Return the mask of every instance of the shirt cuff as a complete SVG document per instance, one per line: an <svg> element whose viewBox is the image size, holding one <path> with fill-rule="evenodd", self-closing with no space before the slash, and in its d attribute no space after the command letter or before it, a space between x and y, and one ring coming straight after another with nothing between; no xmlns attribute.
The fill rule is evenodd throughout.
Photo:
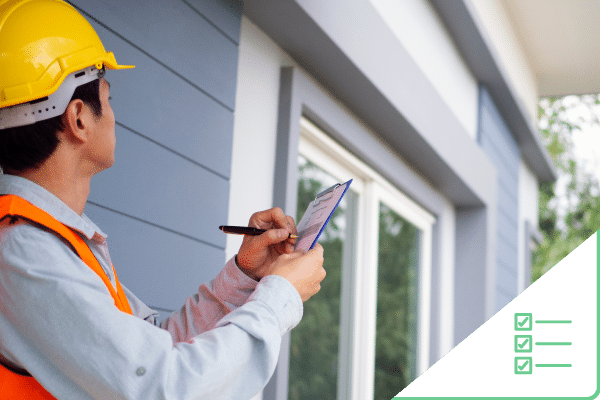
<svg viewBox="0 0 600 400"><path fill-rule="evenodd" d="M265 304L272 310L278 321L281 335L282 335L294 328L300 321L303 315L303 302L298 292L290 282L281 276L275 275L269 275L262 278L256 289L249 298L249 301L259 301Z"/></svg>
<svg viewBox="0 0 600 400"><path fill-rule="evenodd" d="M258 282L249 277L238 268L235 262L235 256L227 262L222 270L212 282L212 288L217 296L228 303L238 307L244 304L257 286Z"/></svg>

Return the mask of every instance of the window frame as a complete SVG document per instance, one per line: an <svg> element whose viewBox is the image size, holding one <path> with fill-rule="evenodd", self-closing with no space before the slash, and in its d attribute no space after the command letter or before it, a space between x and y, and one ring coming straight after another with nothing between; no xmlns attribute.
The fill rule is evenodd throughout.
<svg viewBox="0 0 600 400"><path fill-rule="evenodd" d="M341 182L354 179L350 189L358 195L356 240L355 267L343 265L339 355L339 366L348 366L348 371L338 370L338 399L357 398L372 398L373 394L375 359L377 284L378 272L368 266L378 265L379 203L383 203L416 227L421 231L420 254L418 277L417 339L416 372L417 376L427 369L429 359L432 256L432 233L436 218L376 172L328 136L307 118L303 116L300 121L300 134L298 153L325 170ZM342 351L347 348L351 349L347 354ZM349 272L351 279L344 278Z"/></svg>
<svg viewBox="0 0 600 400"><path fill-rule="evenodd" d="M457 224L461 219L457 218L455 206L444 194L444 190L435 187L399 155L396 150L377 135L375 128L366 124L316 81L297 66L282 66L280 71L273 187L273 206L282 208L287 214L295 215L297 203L297 187L298 171L297 160L300 136L300 120L303 116L308 118L329 136L384 177L437 218L432 234L432 285L429 357L424 367L431 365L453 348L456 342L456 330L455 267L456 257L455 250L459 245L455 238ZM263 391L263 400L287 400L289 353L289 333L283 336L278 365L272 378ZM361 393L353 389L353 400L362 399ZM493 221L494 217L486 220ZM476 235L482 234L477 230Z"/></svg>

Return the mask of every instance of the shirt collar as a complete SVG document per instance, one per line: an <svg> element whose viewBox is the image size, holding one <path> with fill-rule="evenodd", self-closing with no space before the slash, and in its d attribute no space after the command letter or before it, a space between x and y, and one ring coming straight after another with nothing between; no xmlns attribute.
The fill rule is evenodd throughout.
<svg viewBox="0 0 600 400"><path fill-rule="evenodd" d="M22 198L53 216L57 220L67 226L81 233L90 240L103 241L106 239L107 235L100 230L85 214L79 215L56 196L41 186L27 179L17 176L2 174L0 177L0 195L12 194Z"/></svg>

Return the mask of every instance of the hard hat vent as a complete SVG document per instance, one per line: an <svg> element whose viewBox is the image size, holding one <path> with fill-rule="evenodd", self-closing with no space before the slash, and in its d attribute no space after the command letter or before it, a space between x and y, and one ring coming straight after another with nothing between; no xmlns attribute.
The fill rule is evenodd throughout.
<svg viewBox="0 0 600 400"><path fill-rule="evenodd" d="M104 69L98 69L94 66L77 71L67 76L60 87L53 93L48 96L25 103L3 108L0 108L0 130L10 128L28 125L41 121L56 117L64 113L77 87L98 79L104 75Z"/></svg>

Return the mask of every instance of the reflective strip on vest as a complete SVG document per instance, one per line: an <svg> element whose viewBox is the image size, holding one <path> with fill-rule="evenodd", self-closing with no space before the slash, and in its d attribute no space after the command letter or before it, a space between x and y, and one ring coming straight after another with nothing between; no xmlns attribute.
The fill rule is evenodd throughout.
<svg viewBox="0 0 600 400"><path fill-rule="evenodd" d="M54 217L23 199L14 195L5 195L0 197L0 222L6 218L25 220L32 225L37 226L54 234L73 250L102 280L113 298L115 306L121 311L132 315L132 312L124 292L113 269L117 290L115 290L108 277L86 243L77 233L58 221ZM47 391L31 376L25 376L12 371L0 364L0 400L18 400L55 399L52 395Z"/></svg>

